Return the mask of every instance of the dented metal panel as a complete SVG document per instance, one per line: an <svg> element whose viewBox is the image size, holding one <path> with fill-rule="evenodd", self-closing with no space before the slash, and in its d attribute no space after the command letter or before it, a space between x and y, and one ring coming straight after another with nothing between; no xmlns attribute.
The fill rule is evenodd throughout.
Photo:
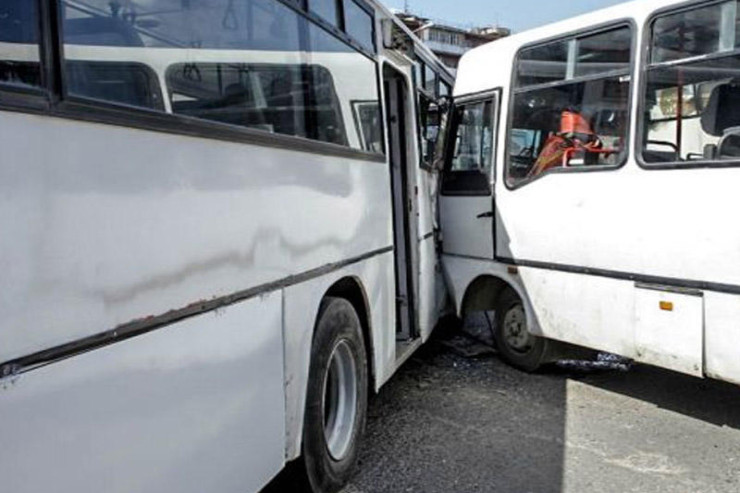
<svg viewBox="0 0 740 493"><path fill-rule="evenodd" d="M377 204L390 204L387 170L383 164L281 150L37 116L1 112L0 146L5 156L23 156L18 160L5 159L0 166L0 289L0 361L6 361L121 326L148 314L160 315L189 306L195 300L219 298L392 245L389 208Z"/></svg>

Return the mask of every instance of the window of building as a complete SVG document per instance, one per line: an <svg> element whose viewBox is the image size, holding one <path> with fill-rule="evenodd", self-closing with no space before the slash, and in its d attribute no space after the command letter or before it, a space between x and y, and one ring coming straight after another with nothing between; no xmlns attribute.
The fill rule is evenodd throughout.
<svg viewBox="0 0 740 493"><path fill-rule="evenodd" d="M620 166L626 158L627 149L629 96L630 92L631 29L624 27L589 36L577 37L522 51L516 61L518 76L513 98L512 120L508 136L508 159L506 171L507 183L511 186L554 170L562 170ZM565 56L553 63L544 59L546 53ZM599 45L608 41L609 45Z"/></svg>
<svg viewBox="0 0 740 493"><path fill-rule="evenodd" d="M720 161L740 158L740 150L737 145L740 138L740 112L736 111L740 103L740 49L738 3L730 1L659 16L652 24L650 55L651 64L647 68L647 83L643 97L644 105L642 116L642 159L647 164L678 163L689 164L699 161Z"/></svg>
<svg viewBox="0 0 740 493"><path fill-rule="evenodd" d="M11 87L24 88L41 88L41 77L38 28L39 22L36 2L27 0L5 0L0 5L0 84Z"/></svg>
<svg viewBox="0 0 740 493"><path fill-rule="evenodd" d="M375 152L379 149L380 118L369 118L373 108L379 113L376 63L348 44L277 0L214 0L210 3L151 0L146 8L133 3L123 4L106 0L88 0L84 9L70 2L64 9L65 76L68 95L129 107L172 113L191 118L237 127L305 138ZM363 101L362 126L356 126L352 103ZM159 87L159 81L166 82L166 88Z"/></svg>

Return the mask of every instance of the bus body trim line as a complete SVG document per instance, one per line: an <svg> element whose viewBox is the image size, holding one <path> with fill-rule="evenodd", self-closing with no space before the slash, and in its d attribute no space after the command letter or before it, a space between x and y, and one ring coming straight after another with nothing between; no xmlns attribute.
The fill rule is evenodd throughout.
<svg viewBox="0 0 740 493"><path fill-rule="evenodd" d="M169 326L177 322L223 308L271 292L282 289L311 280L360 262L395 251L392 245L356 257L324 265L320 267L231 294L209 300L198 301L183 308L172 310L161 315L146 317L129 322L112 329L47 349L0 364L0 380L18 375L50 364L152 332Z"/></svg>
<svg viewBox="0 0 740 493"><path fill-rule="evenodd" d="M626 280L635 282L637 287L659 289L664 291L679 290L684 294L696 294L703 291L708 291L731 294L740 294L740 285L678 278L665 277L588 267L537 261L515 259L504 257L496 257L494 260L456 254L445 253L444 256L480 261L490 261L521 267L526 267L609 278L620 280Z"/></svg>

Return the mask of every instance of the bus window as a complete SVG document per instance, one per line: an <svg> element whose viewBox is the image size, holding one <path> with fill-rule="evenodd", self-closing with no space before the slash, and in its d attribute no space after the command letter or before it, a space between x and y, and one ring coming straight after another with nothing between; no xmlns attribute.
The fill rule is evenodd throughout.
<svg viewBox="0 0 740 493"><path fill-rule="evenodd" d="M523 50L517 60L517 82L521 85L532 85L565 80L566 78L569 49L569 44L565 41L560 41L541 46Z"/></svg>
<svg viewBox="0 0 740 493"><path fill-rule="evenodd" d="M628 72L631 58L631 34L629 29L621 28L577 39L577 56L574 69L574 76L577 77L617 71L622 72Z"/></svg>
<svg viewBox="0 0 740 493"><path fill-rule="evenodd" d="M345 22L345 29L347 33L357 41L365 48L371 52L375 52L374 29L374 24L372 15L359 6L354 0L345 0L344 4Z"/></svg>
<svg viewBox="0 0 740 493"><path fill-rule="evenodd" d="M88 97L134 106L163 110L164 106L161 97L161 91L156 74L149 66L140 63L108 62L68 61L66 65L67 83L70 93L77 94L83 94Z"/></svg>
<svg viewBox="0 0 740 493"><path fill-rule="evenodd" d="M171 66L167 71L167 84L170 95L173 112L193 117L284 134L301 136L338 144L347 144L341 121L341 113L330 73L327 69L319 66L304 67L292 65L253 65L233 63L216 64L200 63L185 63ZM307 123L312 120L316 121L312 131ZM307 92L311 87L315 90Z"/></svg>
<svg viewBox="0 0 740 493"><path fill-rule="evenodd" d="M369 100L371 101L352 101L353 113L356 127L362 143L362 148L367 151L375 153L384 153L384 145L382 129L381 115L377 101Z"/></svg>
<svg viewBox="0 0 740 493"><path fill-rule="evenodd" d="M338 7L338 0L309 0L308 4L309 10L315 13L334 26L339 27L340 23L339 19L340 15L340 11Z"/></svg>
<svg viewBox="0 0 740 493"><path fill-rule="evenodd" d="M420 135L422 155L421 164L431 167L435 157L435 151L439 136L441 117L441 110L438 104L434 102L423 94L419 96Z"/></svg>
<svg viewBox="0 0 740 493"><path fill-rule="evenodd" d="M629 65L631 57L631 30L627 26L597 34L554 43L522 51L517 63L518 77L514 98L512 122L508 138L507 184L513 185L557 168L580 168L594 166L619 166L626 157L626 142L628 126L628 104L630 88ZM561 56L566 45L570 45L564 69ZM545 53L551 53L555 61L544 61Z"/></svg>
<svg viewBox="0 0 740 493"><path fill-rule="evenodd" d="M651 63L648 67L642 119L642 158L647 165L666 163L686 163L738 158L737 137L740 133L740 115L737 111L740 100L740 54L736 53L740 41L735 32L740 19L735 2L726 2L657 17L652 25L650 56ZM697 59L701 55L713 55Z"/></svg>
<svg viewBox="0 0 740 493"><path fill-rule="evenodd" d="M40 58L38 44L38 27L39 23L36 2L24 0L11 0L0 3L0 83L10 86L30 88L37 88L41 86Z"/></svg>
<svg viewBox="0 0 740 493"><path fill-rule="evenodd" d="M88 0L65 3L63 30L67 91L69 95L98 101L175 113L203 120L310 139L364 150L378 148L362 139L380 134L379 130L360 133L353 121L351 101L361 101L379 108L376 65L374 61L278 0L214 0L208 3L153 0L145 4ZM155 84L156 80L168 82L167 98ZM366 31L372 32L372 15L366 14ZM381 125L380 119L366 120L366 125Z"/></svg>
<svg viewBox="0 0 740 493"><path fill-rule="evenodd" d="M451 164L450 171L478 171L490 175L493 156L493 121L492 101L487 101L464 105L456 109L455 115L457 132Z"/></svg>

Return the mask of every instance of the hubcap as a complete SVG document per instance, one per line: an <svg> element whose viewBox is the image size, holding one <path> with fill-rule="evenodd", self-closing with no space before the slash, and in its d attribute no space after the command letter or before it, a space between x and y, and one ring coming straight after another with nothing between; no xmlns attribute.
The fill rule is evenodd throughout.
<svg viewBox="0 0 740 493"><path fill-rule="evenodd" d="M341 460L347 455L352 442L353 432L357 411L357 369L354 356L348 342L343 340L337 343L332 353L327 371L324 378L324 395L323 406L324 434L328 450L332 458L337 461Z"/></svg>
<svg viewBox="0 0 740 493"><path fill-rule="evenodd" d="M513 350L520 353L526 353L532 348L534 341L533 337L529 332L527 326L526 315L522 305L518 304L511 307L505 314L503 324L504 339L508 347Z"/></svg>

